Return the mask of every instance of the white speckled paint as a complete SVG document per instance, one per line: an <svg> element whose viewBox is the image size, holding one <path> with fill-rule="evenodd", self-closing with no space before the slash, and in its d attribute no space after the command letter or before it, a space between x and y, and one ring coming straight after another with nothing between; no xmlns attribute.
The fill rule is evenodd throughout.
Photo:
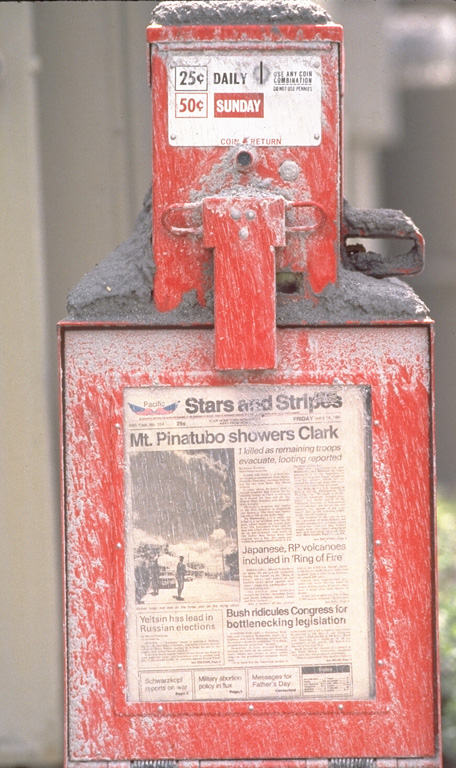
<svg viewBox="0 0 456 768"><path fill-rule="evenodd" d="M65 479L64 509L66 556L66 634L68 669L68 756L71 761L121 761L139 759L259 760L342 757L367 757L435 760L437 701L433 525L432 407L429 322L398 325L277 329L278 367L271 372L216 372L213 367L213 331L208 329L165 329L78 325L63 325L63 399ZM376 697L372 700L337 702L270 701L236 702L163 703L161 711L154 703L127 704L125 693L125 619L123 458L122 427L123 387L216 385L246 383L332 384L336 380L344 384L367 384L372 388L372 452L374 532L374 613L377 669Z"/></svg>

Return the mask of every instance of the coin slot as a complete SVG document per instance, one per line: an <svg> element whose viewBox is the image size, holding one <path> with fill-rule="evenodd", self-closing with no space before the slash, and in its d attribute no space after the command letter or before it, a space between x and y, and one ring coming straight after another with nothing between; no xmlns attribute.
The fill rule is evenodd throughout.
<svg viewBox="0 0 456 768"><path fill-rule="evenodd" d="M236 164L239 171L244 172L249 171L253 164L254 159L252 153L246 150L241 150L236 157Z"/></svg>

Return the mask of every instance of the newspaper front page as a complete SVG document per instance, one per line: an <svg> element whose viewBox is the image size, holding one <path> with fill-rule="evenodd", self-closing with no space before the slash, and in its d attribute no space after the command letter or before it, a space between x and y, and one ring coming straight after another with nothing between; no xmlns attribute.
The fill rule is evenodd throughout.
<svg viewBox="0 0 456 768"><path fill-rule="evenodd" d="M125 484L128 700L134 702L263 699L365 699L373 696L372 650L370 424L370 389L362 386L241 386L229 387L129 388L124 391Z"/></svg>

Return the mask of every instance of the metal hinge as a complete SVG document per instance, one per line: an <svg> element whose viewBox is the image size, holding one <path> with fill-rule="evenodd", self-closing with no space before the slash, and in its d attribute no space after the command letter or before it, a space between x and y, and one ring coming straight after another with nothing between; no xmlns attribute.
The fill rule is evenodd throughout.
<svg viewBox="0 0 456 768"><path fill-rule="evenodd" d="M373 758L333 758L328 760L329 768L375 768L376 764L376 760Z"/></svg>
<svg viewBox="0 0 456 768"><path fill-rule="evenodd" d="M174 760L134 760L130 762L131 768L178 768L178 761Z"/></svg>

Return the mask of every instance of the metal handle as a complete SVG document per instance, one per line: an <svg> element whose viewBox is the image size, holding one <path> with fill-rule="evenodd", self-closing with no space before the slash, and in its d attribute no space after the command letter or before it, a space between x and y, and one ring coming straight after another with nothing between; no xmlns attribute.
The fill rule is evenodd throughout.
<svg viewBox="0 0 456 768"><path fill-rule="evenodd" d="M342 262L347 269L358 271L373 277L400 276L416 274L422 270L424 265L424 238L411 219L406 216L402 211L387 209L355 209L345 202L342 232L343 237ZM365 251L362 247L356 246L351 247L346 245L346 240L351 237L406 240L413 240L413 246L407 253L394 256L383 256L373 252Z"/></svg>
<svg viewBox="0 0 456 768"><path fill-rule="evenodd" d="M192 235L201 236L203 233L203 226L195 227L185 227L177 226L172 223L172 218L174 214L183 213L190 211L199 211L203 208L201 201L191 203L173 204L168 207L164 212L162 216L162 223L166 230L172 234L177 236ZM301 208L311 209L316 212L318 217L316 222L307 225L287 226L286 233L303 233L316 231L324 225L327 219L327 215L325 209L319 204L313 201L294 201L292 202L286 202L286 210Z"/></svg>
<svg viewBox="0 0 456 768"><path fill-rule="evenodd" d="M295 232L309 232L318 230L324 225L327 219L327 214L323 207L319 204L313 201L295 201L286 203L286 210L293 208L313 208L318 212L319 218L315 224L286 227L286 233Z"/></svg>
<svg viewBox="0 0 456 768"><path fill-rule="evenodd" d="M198 227L181 227L173 225L169 220L171 216L177 212L194 211L203 209L200 201L192 203L176 204L170 205L164 212L162 216L162 223L165 228L174 235L180 236L192 234L193 235L202 236L203 232L203 228L202 225Z"/></svg>

